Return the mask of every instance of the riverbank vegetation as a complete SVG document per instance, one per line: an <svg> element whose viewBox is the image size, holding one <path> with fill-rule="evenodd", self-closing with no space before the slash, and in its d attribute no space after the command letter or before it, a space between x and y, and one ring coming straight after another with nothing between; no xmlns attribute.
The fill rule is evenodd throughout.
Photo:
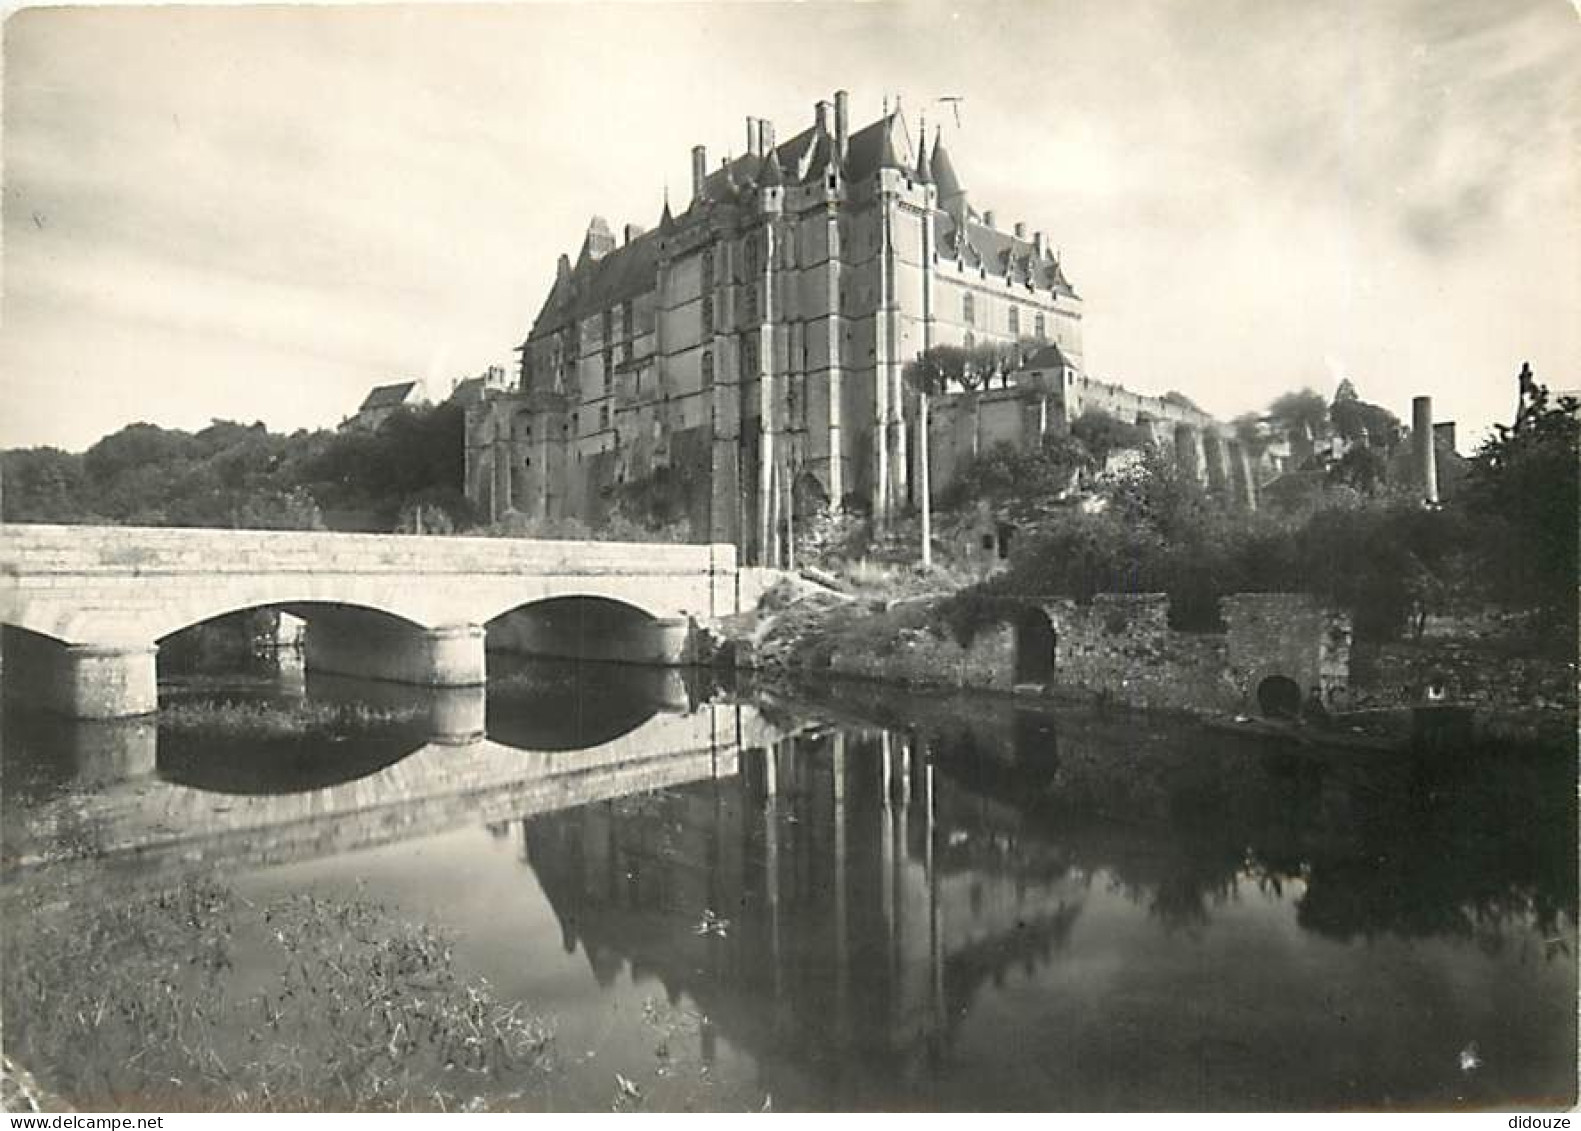
<svg viewBox="0 0 1581 1131"><path fill-rule="evenodd" d="M1578 476L1581 430L1576 401L1554 398L1527 375L1517 422L1497 428L1469 460L1457 461L1454 490L1440 504L1426 506L1398 463L1379 455L1362 475L1359 460L1343 459L1326 469L1324 482L1303 499L1250 511L1217 498L1162 451L1149 447L1131 467L1100 479L1079 506L1051 506L1043 486L1053 477L1044 466L1070 462L1071 439L1061 435L1041 453L1016 457L1012 468L1002 471L1003 453L992 453L967 471L1004 517L1022 524L1005 570L940 602L939 618L964 642L983 624L1002 621L1020 598L1032 595L1089 599L1098 592L1169 594L1173 626L1189 630L1219 630L1218 600L1232 592L1282 591L1314 593L1352 611L1359 639L1379 641L1421 636L1430 616L1452 614L1470 616L1491 606L1505 609L1505 633L1519 648L1574 658L1577 610ZM1330 406L1332 427L1388 435L1392 418L1351 391ZM1292 419L1311 413L1310 397L1275 402Z"/></svg>
<svg viewBox="0 0 1581 1131"><path fill-rule="evenodd" d="M191 732L213 737L288 738L347 735L415 721L421 713L415 706L380 707L361 702L339 703L307 699L285 701L228 699L179 701L161 704L158 717L160 727L175 732Z"/></svg>
<svg viewBox="0 0 1581 1131"><path fill-rule="evenodd" d="M8 521L313 530L326 528L381 531L414 530L425 525L437 534L474 523L463 493L464 421L459 404L396 411L375 430L269 432L264 425L218 421L194 433L139 423L105 437L79 455L51 448L18 449L3 452L3 516Z"/></svg>
<svg viewBox="0 0 1581 1131"><path fill-rule="evenodd" d="M311 1110L478 1110L519 1105L550 1067L551 1030L519 1004L498 1001L485 983L464 979L455 968L451 941L442 932L371 902L298 895L257 906L213 881L187 881L167 891L108 902L96 899L56 904L7 919L3 983L7 1050L51 1091L83 1109L282 1111ZM243 985L235 973L242 956L263 975Z"/></svg>

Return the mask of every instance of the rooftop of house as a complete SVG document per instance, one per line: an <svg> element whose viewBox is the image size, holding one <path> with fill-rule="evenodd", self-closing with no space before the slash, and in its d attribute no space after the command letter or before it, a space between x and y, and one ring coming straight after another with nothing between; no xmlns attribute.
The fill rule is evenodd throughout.
<svg viewBox="0 0 1581 1131"><path fill-rule="evenodd" d="M416 387L416 381L409 381L400 383L376 386L372 388L360 406L359 411L396 407L408 403Z"/></svg>

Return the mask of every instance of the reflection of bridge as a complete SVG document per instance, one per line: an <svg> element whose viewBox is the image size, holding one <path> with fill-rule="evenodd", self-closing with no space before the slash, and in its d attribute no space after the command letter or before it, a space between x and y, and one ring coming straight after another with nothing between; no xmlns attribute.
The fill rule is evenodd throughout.
<svg viewBox="0 0 1581 1131"><path fill-rule="evenodd" d="M161 864L188 867L213 863L270 864L315 857L687 783L736 774L741 744L768 740L773 733L753 707L712 702L687 713L657 713L632 730L594 747L576 750L521 750L475 734L464 740L442 735L389 765L354 780L290 793L223 792L172 782L158 758L156 728L149 722L80 723L79 757L95 758L117 778L86 794L70 791L30 808L23 821L7 821L6 864L25 869L46 859L63 827L96 858L158 871ZM78 770L87 778L95 767L83 764Z"/></svg>
<svg viewBox="0 0 1581 1131"><path fill-rule="evenodd" d="M309 621L308 663L320 670L429 686L463 686L483 681L485 624L511 617L500 629L516 646L555 654L580 654L577 648L596 636L607 659L675 663L683 657L691 623L737 612L756 595L740 590L762 580L759 571L740 571L731 545L661 545L280 532L7 525L0 546L0 619L9 629L6 648L31 681L30 696L76 718L126 717L154 710L157 698L154 657L159 639L199 622L244 609L267 607L289 610Z"/></svg>

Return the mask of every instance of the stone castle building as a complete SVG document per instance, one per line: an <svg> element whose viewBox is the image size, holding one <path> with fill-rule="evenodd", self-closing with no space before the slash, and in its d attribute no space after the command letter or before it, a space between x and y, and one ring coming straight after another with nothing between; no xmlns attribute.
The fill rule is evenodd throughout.
<svg viewBox="0 0 1581 1131"><path fill-rule="evenodd" d="M575 258L561 255L552 288L522 346L518 388L468 410L467 491L474 503L494 518L511 509L533 518L600 520L622 492L661 482L700 539L736 542L748 561L779 562L787 520L825 502L868 509L880 523L916 501L916 397L901 378L905 363L931 345L1033 340L1049 343L1075 370L1080 370L1082 305L1046 235L1017 222L1007 231L974 206L940 135L912 140L898 112L852 130L847 95L816 104L812 125L782 142L770 122L747 118L745 154L711 169L703 146L693 148L691 198L677 215L667 202L653 231L627 226L619 238L595 216Z"/></svg>

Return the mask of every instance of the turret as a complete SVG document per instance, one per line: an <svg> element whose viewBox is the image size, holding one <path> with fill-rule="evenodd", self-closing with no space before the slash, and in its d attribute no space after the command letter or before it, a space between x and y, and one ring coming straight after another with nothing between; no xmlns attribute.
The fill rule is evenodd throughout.
<svg viewBox="0 0 1581 1131"><path fill-rule="evenodd" d="M931 171L937 188L940 206L954 214L964 218L967 204L967 195L960 182L943 142L942 131L936 131L935 142L931 158Z"/></svg>
<svg viewBox="0 0 1581 1131"><path fill-rule="evenodd" d="M915 179L922 184L933 184L933 176L927 148L925 132L926 128L924 121L919 131L919 140Z"/></svg>

